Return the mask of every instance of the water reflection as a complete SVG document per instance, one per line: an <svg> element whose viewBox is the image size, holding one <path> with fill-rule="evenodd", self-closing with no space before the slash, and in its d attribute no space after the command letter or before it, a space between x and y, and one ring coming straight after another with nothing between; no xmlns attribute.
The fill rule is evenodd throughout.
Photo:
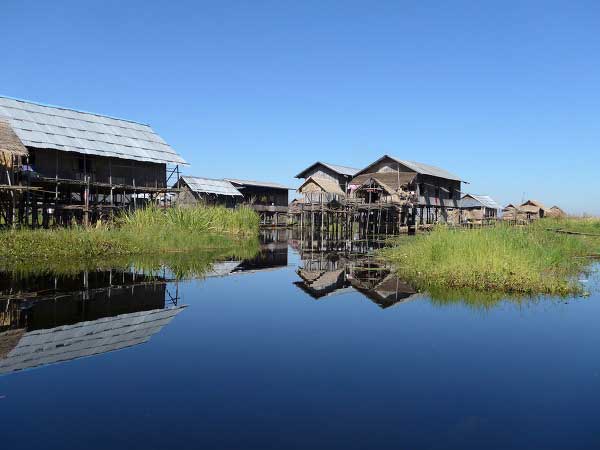
<svg viewBox="0 0 600 450"><path fill-rule="evenodd" d="M273 270L288 267L288 248L287 237L284 230L265 230L259 250L257 254L251 258L241 259L236 258L229 260L213 262L210 269L204 275L205 278L210 277L216 277L244 273L252 273L258 271Z"/></svg>
<svg viewBox="0 0 600 450"><path fill-rule="evenodd" d="M0 375L16 371L108 352L137 345L146 342L172 320L183 309L178 304L178 285L168 286L168 279L160 276L120 270L84 272L74 276L48 276L40 275L21 278L5 273L0 274Z"/></svg>
<svg viewBox="0 0 600 450"><path fill-rule="evenodd" d="M338 251L315 251L311 244L308 249L301 243L298 249L301 257L301 263L296 272L301 280L293 283L298 287L315 299L353 292L359 292L378 306L384 309L400 303L416 299L420 296L411 286L401 280L393 273L391 268L372 256L373 244L365 241L361 246L348 247L348 251L342 253ZM330 243L330 246L337 249L345 243L341 243Z"/></svg>

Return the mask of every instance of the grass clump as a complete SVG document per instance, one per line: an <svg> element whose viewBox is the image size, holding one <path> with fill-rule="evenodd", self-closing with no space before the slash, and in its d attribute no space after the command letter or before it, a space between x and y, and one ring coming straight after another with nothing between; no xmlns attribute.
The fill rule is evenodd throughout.
<svg viewBox="0 0 600 450"><path fill-rule="evenodd" d="M0 259L5 267L28 264L47 265L70 263L77 263L94 260L94 262L134 255L158 255L172 253L190 253L214 249L233 248L248 240L256 239L259 227L259 216L249 208L227 209L220 207L201 207L193 208L176 208L163 209L152 207L121 216L113 225L101 225L91 228L77 227L47 230L34 230L26 229L8 230L0 232Z"/></svg>
<svg viewBox="0 0 600 450"><path fill-rule="evenodd" d="M380 254L394 265L400 277L424 290L455 289L470 289L480 291L528 294L543 294L566 295L581 292L581 287L575 278L589 263L589 254L600 253L600 238L562 234L552 231L554 220L542 220L525 227L515 227L507 225L471 230L454 230L441 226L436 227L431 233L398 240L393 247L382 250ZM561 219L561 228L581 226L569 221L574 219ZM597 224L585 224L586 228Z"/></svg>

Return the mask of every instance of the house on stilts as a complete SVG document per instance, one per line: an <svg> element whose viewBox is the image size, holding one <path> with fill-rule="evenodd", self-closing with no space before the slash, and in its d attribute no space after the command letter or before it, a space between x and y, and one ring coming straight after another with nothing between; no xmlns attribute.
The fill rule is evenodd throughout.
<svg viewBox="0 0 600 450"><path fill-rule="evenodd" d="M461 213L461 223L481 225L497 222L499 217L499 213L502 208L494 199L489 196L470 194L465 194L461 199L460 203Z"/></svg>
<svg viewBox="0 0 600 450"><path fill-rule="evenodd" d="M338 173L338 177L325 179L322 175L327 167L322 163L317 163L298 175L306 179L297 192L303 195L303 201L298 204L300 212L296 214L296 222L302 226L307 225L313 230L322 230L336 238L358 234L359 239L370 235L399 233L404 226L413 231L417 225L425 227L435 223L443 222L458 224L460 220L461 178L441 168L421 163L399 159L388 155L385 155L352 175Z"/></svg>
<svg viewBox="0 0 600 450"><path fill-rule="evenodd" d="M43 227L76 223L86 224L112 216L114 211L136 208L165 197L171 183L178 178L180 166L186 164L185 160L157 134L149 125L113 117L4 97L0 98L0 225Z"/></svg>
<svg viewBox="0 0 600 450"><path fill-rule="evenodd" d="M179 193L175 202L180 206L194 206L200 203L213 206L223 206L228 208L232 208L243 202L244 197L242 193L227 180L198 177L185 175L180 177L178 182L174 187L179 187Z"/></svg>
<svg viewBox="0 0 600 450"><path fill-rule="evenodd" d="M309 193L312 196L319 192L327 194L340 195L344 195L348 192L350 180L355 176L359 169L317 161L295 176L296 178L305 180L298 190L301 194Z"/></svg>
<svg viewBox="0 0 600 450"><path fill-rule="evenodd" d="M229 178L224 179L231 183L243 196L243 203L256 211L259 215L261 219L261 225L266 226L284 226L288 224L289 191L294 189L278 183L260 181L244 180Z"/></svg>

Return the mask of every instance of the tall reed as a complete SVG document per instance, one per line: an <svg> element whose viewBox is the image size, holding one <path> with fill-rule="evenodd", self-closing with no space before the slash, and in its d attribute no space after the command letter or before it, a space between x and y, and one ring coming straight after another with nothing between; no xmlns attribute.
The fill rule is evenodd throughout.
<svg viewBox="0 0 600 450"><path fill-rule="evenodd" d="M38 230L25 229L0 231L0 260L5 265L29 263L40 264L46 261L96 259L143 254L148 255L178 252L182 253L232 247L244 241L257 238L259 226L259 216L249 208L227 209L220 207L174 208L164 209L151 207L121 216L113 225L101 225L91 228L74 227L66 229Z"/></svg>
<svg viewBox="0 0 600 450"><path fill-rule="evenodd" d="M393 247L381 251L381 255L393 264L401 277L423 289L464 288L486 291L507 292L530 294L545 293L563 295L580 292L581 288L575 277L590 263L586 256L600 251L600 238L562 234L551 231L556 222L543 220L528 226L519 228L506 225L472 230L454 230L439 225L431 233L398 240ZM578 226L563 219L561 223L563 228Z"/></svg>

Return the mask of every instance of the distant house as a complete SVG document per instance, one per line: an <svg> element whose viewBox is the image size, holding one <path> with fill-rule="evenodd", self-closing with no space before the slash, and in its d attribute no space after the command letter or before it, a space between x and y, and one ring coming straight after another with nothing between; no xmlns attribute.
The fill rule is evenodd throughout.
<svg viewBox="0 0 600 450"><path fill-rule="evenodd" d="M555 205L554 204L546 213L546 217L550 217L557 218L566 217L567 213L559 207Z"/></svg>
<svg viewBox="0 0 600 450"><path fill-rule="evenodd" d="M498 219L499 212L502 208L495 200L488 196L469 194L465 194L461 199L460 206L462 210L462 215L463 221L470 223L476 223L480 224L487 221L492 221Z"/></svg>
<svg viewBox="0 0 600 450"><path fill-rule="evenodd" d="M232 208L243 201L244 197L242 193L229 182L230 181L191 176L181 176L178 183L180 190L177 200L177 204L181 206L189 206L201 203L209 205L218 205Z"/></svg>
<svg viewBox="0 0 600 450"><path fill-rule="evenodd" d="M519 208L513 204L512 203L507 205L502 209L502 220L507 221L515 221L519 219Z"/></svg>
<svg viewBox="0 0 600 450"><path fill-rule="evenodd" d="M249 206L257 212L261 218L261 224L266 225L285 225L287 222L289 191L294 189L277 183L227 178L225 180L231 183L243 196L243 203Z"/></svg>
<svg viewBox="0 0 600 450"><path fill-rule="evenodd" d="M546 212L546 208L541 202L534 200L528 200L519 206L519 210L525 214L528 220L532 220L539 219L544 217Z"/></svg>
<svg viewBox="0 0 600 450"><path fill-rule="evenodd" d="M320 192L338 195L344 195L348 192L349 182L359 170L359 169L317 161L313 164L298 174L295 178L307 180L299 187L298 192L303 194L308 193Z"/></svg>

